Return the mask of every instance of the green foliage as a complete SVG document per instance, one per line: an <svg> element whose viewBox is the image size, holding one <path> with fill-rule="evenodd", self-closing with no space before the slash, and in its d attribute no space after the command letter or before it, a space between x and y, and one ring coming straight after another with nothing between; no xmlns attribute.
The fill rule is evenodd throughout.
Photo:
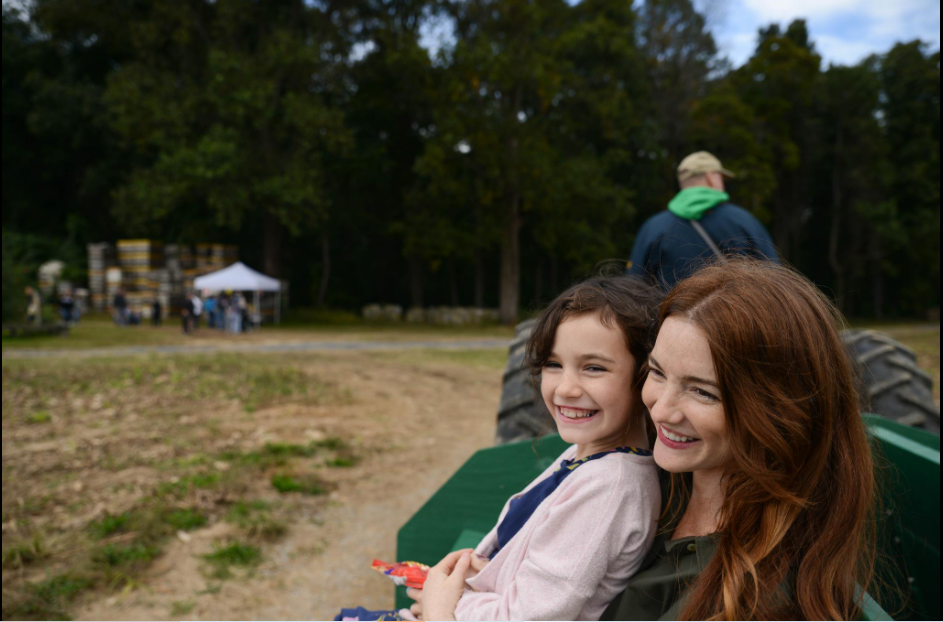
<svg viewBox="0 0 943 622"><path fill-rule="evenodd" d="M644 219L662 209L675 192L674 168L685 153L707 148L737 173L730 195L768 226L783 256L827 289L853 314L920 314L939 303L939 54L920 41L901 43L852 67L823 67L804 20L761 28L752 57L735 69L719 55L705 17L691 0L652 0L634 5L620 0L474 2L417 0L391 3L262 3L234 0L192 4L153 0L111 6L90 0L41 0L32 5L28 23L17 9L4 6L3 320L23 319L23 286L34 283L36 266L50 258L66 260L71 279L84 274L84 243L138 234L174 242L238 241L247 259L292 281L292 302L317 304L319 312L301 319L344 326L360 323L350 312L368 303L500 305L504 321L543 302L608 259L625 259ZM248 411L295 391L295 380L274 374L239 393ZM433 19L456 27L433 58L420 42L422 30ZM328 304L348 311L325 313Z"/></svg>

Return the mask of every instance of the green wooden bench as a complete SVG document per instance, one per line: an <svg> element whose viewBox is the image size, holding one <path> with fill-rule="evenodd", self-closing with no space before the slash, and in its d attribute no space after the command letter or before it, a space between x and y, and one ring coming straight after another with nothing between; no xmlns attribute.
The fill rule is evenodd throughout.
<svg viewBox="0 0 943 622"><path fill-rule="evenodd" d="M545 469L567 446L557 434L535 441L525 441L479 450L428 500L398 532L397 559L434 564L450 551L475 546L492 527L507 498L524 487ZM939 619L940 604L934 593L939 587L939 483L940 466L939 437L874 416L864 415L865 419L884 456L895 465L888 505L894 533L893 551L887 551L889 557L904 563L910 577L911 599L909 616L918 619ZM864 596L864 620L888 620L892 619L869 595ZM396 607L408 607L412 601L406 596L404 588L396 588Z"/></svg>

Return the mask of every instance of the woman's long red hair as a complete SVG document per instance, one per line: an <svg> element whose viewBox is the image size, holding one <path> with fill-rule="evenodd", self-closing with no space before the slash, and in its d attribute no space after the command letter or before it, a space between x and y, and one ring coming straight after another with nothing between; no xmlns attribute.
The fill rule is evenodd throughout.
<svg viewBox="0 0 943 622"><path fill-rule="evenodd" d="M720 516L720 540L714 557L687 591L680 619L858 619L858 587L867 590L874 569L876 480L866 430L860 415L853 368L838 335L840 316L832 304L812 284L792 270L764 262L732 260L726 264L706 267L680 284L665 298L660 321L670 316L690 321L701 329L709 341L730 436L731 463L724 481L725 498Z"/></svg>

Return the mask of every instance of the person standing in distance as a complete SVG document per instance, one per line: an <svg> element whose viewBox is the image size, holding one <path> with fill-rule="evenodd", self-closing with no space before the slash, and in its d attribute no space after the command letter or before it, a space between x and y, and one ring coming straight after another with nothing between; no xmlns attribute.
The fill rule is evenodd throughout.
<svg viewBox="0 0 943 622"><path fill-rule="evenodd" d="M729 202L730 197L725 191L725 177L733 178L734 174L723 167L720 161L709 152L699 151L689 155L682 160L677 170L680 192L668 203L668 209L649 218L638 232L626 271L627 275L644 277L667 290L720 254L744 255L779 263L779 256L769 234L760 222L748 211Z"/></svg>

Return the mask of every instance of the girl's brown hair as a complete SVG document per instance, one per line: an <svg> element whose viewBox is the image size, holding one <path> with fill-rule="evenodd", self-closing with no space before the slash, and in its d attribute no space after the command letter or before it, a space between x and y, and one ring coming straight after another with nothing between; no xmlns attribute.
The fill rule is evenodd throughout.
<svg viewBox="0 0 943 622"><path fill-rule="evenodd" d="M535 381L551 354L557 329L562 322L570 318L598 312L602 325L620 330L624 338L625 343L635 362L635 376L632 387L626 387L635 394L632 422L644 415L644 407L640 395L641 386L645 373L644 365L654 341L659 306L663 299L663 293L636 277L594 277L572 286L557 297L540 316L527 345L524 363L528 366Z"/></svg>
<svg viewBox="0 0 943 622"><path fill-rule="evenodd" d="M841 316L815 286L794 271L768 262L729 260L726 264L706 267L676 286L662 305L660 323L670 316L686 320L701 328L709 342L730 437L731 461L724 478L725 499L720 513L720 538L715 555L686 592L680 619L858 619L860 594L867 589L874 573L876 483L867 433L860 415L852 365L837 334ZM680 476L672 475L672 494L686 495Z"/></svg>

